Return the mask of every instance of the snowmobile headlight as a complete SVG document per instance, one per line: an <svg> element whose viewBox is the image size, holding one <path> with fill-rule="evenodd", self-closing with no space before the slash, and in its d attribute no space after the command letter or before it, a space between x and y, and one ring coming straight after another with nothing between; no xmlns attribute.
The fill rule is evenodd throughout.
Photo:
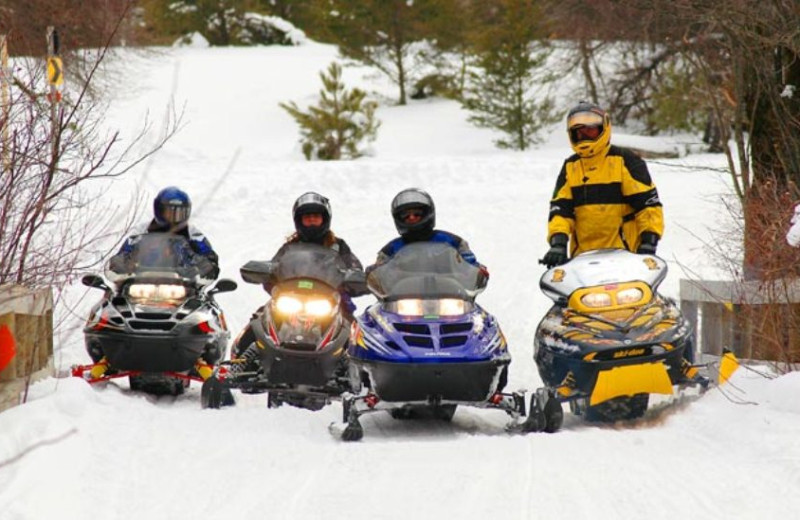
<svg viewBox="0 0 800 520"><path fill-rule="evenodd" d="M330 315L333 309L333 306L329 300L325 299L317 299L315 300L310 300L305 303L304 308L307 314L320 317Z"/></svg>
<svg viewBox="0 0 800 520"><path fill-rule="evenodd" d="M634 287L617 291L616 296L617 304L620 305L633 304L638 302L642 300L644 296L643 290Z"/></svg>
<svg viewBox="0 0 800 520"><path fill-rule="evenodd" d="M303 309L303 305L302 301L296 298L288 296L279 296L276 301L276 307L279 312L286 314L295 314L299 312Z"/></svg>
<svg viewBox="0 0 800 520"><path fill-rule="evenodd" d="M157 295L159 299L166 300L183 300L186 296L186 289L183 285L171 284L163 284L157 286Z"/></svg>
<svg viewBox="0 0 800 520"><path fill-rule="evenodd" d="M131 298L138 299L151 299L155 297L157 289L157 286L153 284L133 284L128 288L128 293Z"/></svg>
<svg viewBox="0 0 800 520"><path fill-rule="evenodd" d="M441 299L439 302L439 316L451 316L462 315L466 313L466 308L465 301L460 299Z"/></svg>
<svg viewBox="0 0 800 520"><path fill-rule="evenodd" d="M396 301L394 305L397 313L398 314L406 316L420 316L424 314L423 309L423 304L422 300L416 299L402 299Z"/></svg>
<svg viewBox="0 0 800 520"><path fill-rule="evenodd" d="M608 293L600 292L594 293L587 293L581 297L581 303L587 307L594 308L599 308L608 307L612 305L611 297Z"/></svg>
<svg viewBox="0 0 800 520"><path fill-rule="evenodd" d="M186 289L183 285L173 284L132 284L128 290L128 295L134 300L141 303L150 302L178 301L186 298Z"/></svg>

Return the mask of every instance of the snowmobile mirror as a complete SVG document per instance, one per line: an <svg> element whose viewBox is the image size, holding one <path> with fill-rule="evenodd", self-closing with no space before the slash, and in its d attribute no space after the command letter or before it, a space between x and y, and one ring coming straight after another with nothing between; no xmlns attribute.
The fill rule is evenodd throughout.
<svg viewBox="0 0 800 520"><path fill-rule="evenodd" d="M368 293L369 292L366 281L367 276L363 271L355 269L350 269L345 272L344 279L344 286L349 293L354 296L360 296Z"/></svg>
<svg viewBox="0 0 800 520"><path fill-rule="evenodd" d="M92 274L90 275L86 275L82 277L81 282L85 285L89 287L96 288L104 290L110 290L108 286L104 282L103 278L97 275Z"/></svg>
<svg viewBox="0 0 800 520"><path fill-rule="evenodd" d="M220 293L231 292L237 289L238 285L234 280L226 279L219 279L208 291L209 294L215 294Z"/></svg>
<svg viewBox="0 0 800 520"><path fill-rule="evenodd" d="M479 292L485 289L488 283L488 276L486 276L482 270L478 275L476 282L476 286L477 292Z"/></svg>
<svg viewBox="0 0 800 520"><path fill-rule="evenodd" d="M270 282L272 276L276 270L278 265L276 262L268 261L250 261L240 268L240 273L244 281L248 283L258 284L262 284Z"/></svg>

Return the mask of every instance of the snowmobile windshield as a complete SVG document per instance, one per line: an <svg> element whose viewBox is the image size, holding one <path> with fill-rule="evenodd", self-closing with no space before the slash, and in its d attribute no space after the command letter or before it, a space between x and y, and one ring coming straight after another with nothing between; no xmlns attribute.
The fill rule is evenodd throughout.
<svg viewBox="0 0 800 520"><path fill-rule="evenodd" d="M272 274L277 284L287 281L298 279L310 279L319 281L337 289L343 282L346 268L337 251L320 245L305 243L295 243L288 246L276 261L277 267Z"/></svg>
<svg viewBox="0 0 800 520"><path fill-rule="evenodd" d="M407 245L395 254L390 260L374 269L370 274L367 281L369 288L379 299L389 301L410 298L433 299L453 298L467 300L473 300L478 291L479 268L465 261L456 249L446 244L431 242L419 242Z"/></svg>
<svg viewBox="0 0 800 520"><path fill-rule="evenodd" d="M202 269L202 263L208 260L192 251L188 241L185 237L168 233L148 233L138 236L133 240L132 249L127 253L121 253L116 255L109 261L108 270L117 275L126 275L130 278L141 279L183 279L189 281L195 279Z"/></svg>

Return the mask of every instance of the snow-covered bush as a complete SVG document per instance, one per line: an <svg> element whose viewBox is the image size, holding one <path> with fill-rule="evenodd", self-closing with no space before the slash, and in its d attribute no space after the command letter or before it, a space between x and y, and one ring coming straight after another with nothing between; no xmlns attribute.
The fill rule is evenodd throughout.
<svg viewBox="0 0 800 520"><path fill-rule="evenodd" d="M304 154L307 159L333 160L357 158L365 154L359 147L363 141L374 141L380 122L375 119L374 114L378 103L366 100L366 93L358 88L347 90L341 79L342 68L334 62L328 68L326 72L319 73L324 86L320 93L320 103L316 106L310 106L307 112L300 110L294 102L280 104L296 121L300 127L302 148Z"/></svg>
<svg viewBox="0 0 800 520"><path fill-rule="evenodd" d="M176 45L183 45L192 34L199 33L213 46L244 45L299 45L306 40L305 34L289 22L281 18L247 10L247 3L236 0L180 0L166 5L154 7L151 15L161 30L171 34L179 35Z"/></svg>

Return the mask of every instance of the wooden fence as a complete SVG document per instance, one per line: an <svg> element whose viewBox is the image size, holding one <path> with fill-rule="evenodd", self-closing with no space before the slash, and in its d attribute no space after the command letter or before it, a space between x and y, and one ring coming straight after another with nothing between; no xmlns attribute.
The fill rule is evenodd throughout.
<svg viewBox="0 0 800 520"><path fill-rule="evenodd" d="M18 405L28 383L54 374L53 353L53 302L51 289L30 290L17 285L2 285L0 289L0 332L7 338L12 337L16 353L9 363L0 373L0 411Z"/></svg>
<svg viewBox="0 0 800 520"><path fill-rule="evenodd" d="M695 345L701 353L720 355L723 348L729 348L738 358L800 363L800 280L795 279L766 282L747 282L692 280L680 279L680 304L683 313L694 326Z"/></svg>

